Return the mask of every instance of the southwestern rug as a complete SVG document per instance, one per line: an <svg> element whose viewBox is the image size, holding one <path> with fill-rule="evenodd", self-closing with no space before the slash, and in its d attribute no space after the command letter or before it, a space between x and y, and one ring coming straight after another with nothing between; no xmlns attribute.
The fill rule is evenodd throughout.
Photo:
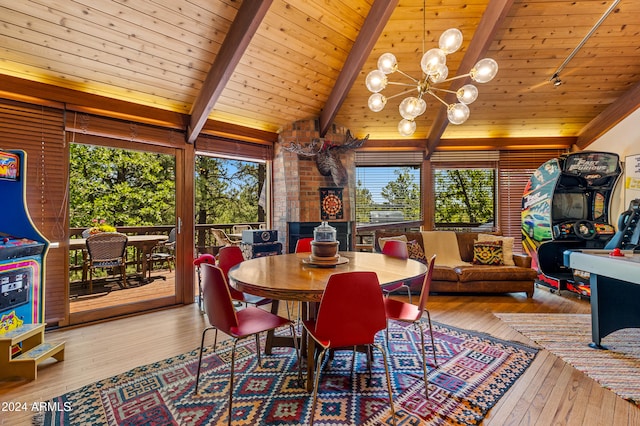
<svg viewBox="0 0 640 426"><path fill-rule="evenodd" d="M495 315L511 327L538 344L621 397L640 406L640 329L625 329L617 331L603 338L601 343L609 350L594 349L588 346L591 341L591 314L518 314L496 313Z"/></svg>
<svg viewBox="0 0 640 426"><path fill-rule="evenodd" d="M485 334L457 328L433 322L439 368L435 368L429 354L429 399L425 401L418 333L415 327L394 322L390 324L390 340L388 353L397 423L407 425L479 424L487 413L524 372L536 356L538 350L520 343L501 340ZM231 346L227 340L214 352L210 346L204 355L199 394L193 395L198 356L198 349L175 357L140 367L51 399L48 406L66 408L34 418L34 424L53 425L215 425L226 424ZM258 367L254 339L240 341L237 348L232 420L234 425L306 425L310 417L311 395L297 381L297 363L294 350L286 348L274 348L272 355L262 357L262 365ZM357 354L353 376L351 372L352 351L339 351L324 366L315 418L318 425L387 425L391 423L382 357L376 349L370 375L364 354ZM378 342L383 343L385 334L381 331Z"/></svg>

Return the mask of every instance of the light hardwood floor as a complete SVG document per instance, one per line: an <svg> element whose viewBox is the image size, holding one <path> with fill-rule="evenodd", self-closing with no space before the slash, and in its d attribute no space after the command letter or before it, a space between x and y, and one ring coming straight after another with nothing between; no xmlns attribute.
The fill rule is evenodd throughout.
<svg viewBox="0 0 640 426"><path fill-rule="evenodd" d="M47 340L66 340L66 358L62 363L48 362L40 367L37 381L0 381L0 400L27 403L42 401L98 380L120 373L135 367L186 352L197 347L206 319L200 314L196 304L116 320L68 329L54 330L47 333ZM525 373L491 411L485 420L484 425L640 425L640 409L615 395L547 351L542 350ZM590 313L589 303L572 295L559 296L544 289L537 289L532 300L519 294L499 295L437 295L430 298L428 306L434 320L453 326L485 332L497 337L534 344L494 316L492 312ZM33 412L0 412L0 425L29 425Z"/></svg>

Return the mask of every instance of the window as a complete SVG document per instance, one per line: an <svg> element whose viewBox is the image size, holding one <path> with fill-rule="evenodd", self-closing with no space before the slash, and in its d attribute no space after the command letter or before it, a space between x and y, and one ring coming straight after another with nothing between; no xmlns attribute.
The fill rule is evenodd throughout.
<svg viewBox="0 0 640 426"><path fill-rule="evenodd" d="M356 167L356 217L357 223L376 223L411 221L421 220L421 207L420 166L416 165L406 165L404 166L362 166Z"/></svg>
<svg viewBox="0 0 640 426"><path fill-rule="evenodd" d="M464 227L487 227L490 231L495 224L496 186L496 170L489 168L467 168L463 169L455 168L440 168L434 170L435 216L436 229Z"/></svg>

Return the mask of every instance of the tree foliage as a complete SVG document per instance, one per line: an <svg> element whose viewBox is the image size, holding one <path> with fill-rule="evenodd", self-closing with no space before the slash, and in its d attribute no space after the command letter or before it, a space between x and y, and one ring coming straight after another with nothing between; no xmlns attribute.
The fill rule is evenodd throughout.
<svg viewBox="0 0 640 426"><path fill-rule="evenodd" d="M401 211L405 220L419 220L421 216L420 183L416 174L417 167L406 167L393 168L393 173L395 179L388 182L380 189L380 195L383 200L382 202L376 202L370 189L360 180L357 181L356 190L356 220L361 223L366 223L370 221L370 215L371 211ZM382 180L388 167L383 167L378 171L372 170L372 175L379 173Z"/></svg>
<svg viewBox="0 0 640 426"><path fill-rule="evenodd" d="M197 223L230 223L257 222L261 213L261 209L258 204L261 186L260 176L264 171L264 166L258 163L217 158L199 155L196 159L195 195Z"/></svg>
<svg viewBox="0 0 640 426"><path fill-rule="evenodd" d="M70 144L69 200L70 218L70 227L90 226L93 219L103 219L112 226L141 226L175 224L175 158L170 155L79 144Z"/></svg>
<svg viewBox="0 0 640 426"><path fill-rule="evenodd" d="M491 169L440 169L435 171L435 189L436 193L435 223L468 223L473 224L490 222L494 220L495 171Z"/></svg>

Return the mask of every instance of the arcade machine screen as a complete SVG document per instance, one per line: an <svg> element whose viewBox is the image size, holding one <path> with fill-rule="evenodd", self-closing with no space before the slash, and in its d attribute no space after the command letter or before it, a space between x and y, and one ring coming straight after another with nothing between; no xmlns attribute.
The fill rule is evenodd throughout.
<svg viewBox="0 0 640 426"><path fill-rule="evenodd" d="M524 249L532 258L534 267L538 269L538 283L558 291L566 289L587 296L591 295L587 283L575 280L573 271L564 266L563 251L588 248L593 249L603 248L609 239L614 235L615 229L609 222L608 213L611 195L621 171L617 154L587 151L583 152L566 154L545 163L533 174L523 196L522 227Z"/></svg>

